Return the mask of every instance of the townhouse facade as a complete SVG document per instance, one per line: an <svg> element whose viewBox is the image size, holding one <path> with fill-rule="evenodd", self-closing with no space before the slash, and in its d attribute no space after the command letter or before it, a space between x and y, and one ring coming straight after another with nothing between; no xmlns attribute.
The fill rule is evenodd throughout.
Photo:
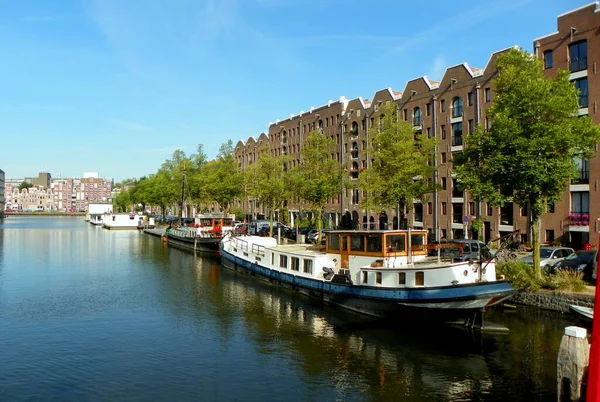
<svg viewBox="0 0 600 402"><path fill-rule="evenodd" d="M492 54L484 68L474 68L465 63L447 68L438 83L424 76L408 81L401 93L388 88L376 92L371 100L360 98L348 100L342 96L337 100L270 124L267 133L236 143L235 152L240 168L245 170L259 159L258 149L266 145L272 155L289 155L292 167L302 163L301 155L303 141L310 132L318 131L334 140L337 149L330 156L341 164L348 175L348 181L357 182L362 171L370 166L372 160L368 154L369 136L380 118L382 105L393 104L398 117L411 123L414 129L437 139L434 163L438 170L434 179L440 188L423 200L417 200L407 215L407 222L399 222L397 211L384 209L368 211L361 208L361 199L367 195L356 189L341 187L339 196L329 201L325 211L330 227L379 229L403 227L423 228L428 230L432 239L472 238L482 236L487 242L518 230L521 243L531 242L528 210L512 203L497 209L486 202L476 202L456 181L451 162L455 155L463 150L463 138L480 125L489 128L491 124L485 113L493 103L496 59L504 50ZM596 124L600 124L597 109L600 81L596 76L597 62L600 58L600 6L595 2L557 17L557 32L533 40L533 52L544 64L546 76L553 77L559 69L567 69L575 86L581 90L579 115L590 115ZM548 244L563 243L579 248L588 243L598 244L600 225L600 197L598 190L600 175L600 158L577 162L578 176L565 190L564 197L541 216L541 241ZM259 204L248 198L238 204L253 218L266 213ZM288 221L293 222L299 211L298 205L289 204L284 207L290 215ZM472 222L480 219L484 224L476 231Z"/></svg>
<svg viewBox="0 0 600 402"><path fill-rule="evenodd" d="M27 211L82 212L87 211L89 203L104 202L110 202L112 198L113 181L97 177L97 174L84 174L84 178L53 178L47 173L39 173L38 178L8 179L2 186L6 200L2 210ZM29 188L19 189L22 182L33 184L34 179L49 184L36 184Z"/></svg>

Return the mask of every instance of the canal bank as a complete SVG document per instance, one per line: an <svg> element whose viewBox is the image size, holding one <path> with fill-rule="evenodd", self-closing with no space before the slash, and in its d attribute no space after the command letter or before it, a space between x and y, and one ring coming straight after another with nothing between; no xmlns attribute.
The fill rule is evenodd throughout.
<svg viewBox="0 0 600 402"><path fill-rule="evenodd" d="M542 290L535 292L518 292L509 299L508 303L536 307L561 312L569 312L569 305L574 305L593 308L594 306L595 295L593 290L588 293L569 293L547 290ZM590 286L589 288L595 289Z"/></svg>

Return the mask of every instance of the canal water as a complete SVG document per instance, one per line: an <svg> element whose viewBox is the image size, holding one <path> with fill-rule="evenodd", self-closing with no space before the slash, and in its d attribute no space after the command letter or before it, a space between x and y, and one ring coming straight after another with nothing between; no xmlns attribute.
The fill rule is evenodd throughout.
<svg viewBox="0 0 600 402"><path fill-rule="evenodd" d="M217 260L202 257L162 244L161 239L134 231L108 231L85 223L81 217L10 217L0 222L0 400L113 401L129 400L182 401L556 401L556 357L563 327L577 323L570 316L535 310L492 311L487 318L510 328L509 334L483 335L458 328L421 328L401 322L383 325L272 286L257 279L221 268Z"/></svg>

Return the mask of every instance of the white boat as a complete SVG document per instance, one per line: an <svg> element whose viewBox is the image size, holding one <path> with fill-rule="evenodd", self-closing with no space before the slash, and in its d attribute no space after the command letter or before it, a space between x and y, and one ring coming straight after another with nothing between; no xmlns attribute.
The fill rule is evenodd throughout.
<svg viewBox="0 0 600 402"><path fill-rule="evenodd" d="M578 317L584 321L591 322L593 321L593 317L594 313L593 308L586 307L582 306L573 305L569 305L569 310L573 313Z"/></svg>
<svg viewBox="0 0 600 402"><path fill-rule="evenodd" d="M139 214L135 213L106 213L102 215L102 226L107 229L113 229L111 230L120 229L118 230L127 229L137 229L143 226L144 219L144 215Z"/></svg>
<svg viewBox="0 0 600 402"><path fill-rule="evenodd" d="M86 217L86 221L89 221L92 225L102 226L102 219L104 214L111 213L113 208L112 203L102 202L96 203L89 203L87 212Z"/></svg>
<svg viewBox="0 0 600 402"><path fill-rule="evenodd" d="M444 260L438 257L427 257L427 249L437 246L427 246L427 231L416 231L388 230L384 231L333 231L328 233L324 249L306 245L278 245L276 239L267 237L227 235L221 242L220 251L222 264L229 268L246 272L265 278L275 284L290 288L351 310L377 317L397 319L414 318L427 320L462 321L466 323L487 308L505 300L513 294L514 290L507 282L496 280L495 262Z"/></svg>

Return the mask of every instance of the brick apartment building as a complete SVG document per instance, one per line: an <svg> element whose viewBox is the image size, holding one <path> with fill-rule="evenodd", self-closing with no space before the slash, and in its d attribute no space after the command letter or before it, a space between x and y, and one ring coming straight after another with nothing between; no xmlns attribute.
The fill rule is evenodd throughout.
<svg viewBox="0 0 600 402"><path fill-rule="evenodd" d="M531 242L528 224L528 211L511 204L496 209L485 202L477 203L465 192L459 190L453 174L451 161L454 154L463 150L463 136L468 135L479 124L489 128L486 112L493 102L494 94L493 80L496 74L495 63L500 51L492 54L485 68L474 68L465 63L447 68L439 83L421 77L408 81L402 92L385 89L376 92L371 100L360 98L348 100L341 96L338 100L271 124L267 133L237 143L235 153L241 168L245 169L258 160L257 148L267 143L273 155L290 155L292 167L302 163L301 156L302 144L307 134L316 130L333 139L338 148L330 157L339 161L346 170L350 181L357 180L361 171L370 166L370 159L367 150L369 131L381 117L381 105L393 103L400 118L413 123L412 127L438 139L435 162L438 169L435 179L442 189L432 193L426 203L416 203L408 215L407 226L427 229L433 239L473 237L471 222L478 216L484 221L483 234L486 241L519 229L522 243ZM551 78L559 68L571 71L570 78L580 90L580 115L589 114L596 124L600 124L597 108L600 81L596 76L596 61L600 59L600 8L596 2L558 16L558 31L533 41L535 55L545 62L545 71ZM597 244L600 218L600 196L598 192L598 179L600 175L600 158L578 162L579 175L566 189L563 199L541 218L542 242L550 243L559 242L578 248L587 243ZM330 200L325 212L333 227L376 229L398 227L396 212L392 210L366 211L360 208L362 193L358 190L344 189L336 199ZM249 198L240 202L240 206L254 217L266 213ZM291 221L298 210L295 205L287 205Z"/></svg>

